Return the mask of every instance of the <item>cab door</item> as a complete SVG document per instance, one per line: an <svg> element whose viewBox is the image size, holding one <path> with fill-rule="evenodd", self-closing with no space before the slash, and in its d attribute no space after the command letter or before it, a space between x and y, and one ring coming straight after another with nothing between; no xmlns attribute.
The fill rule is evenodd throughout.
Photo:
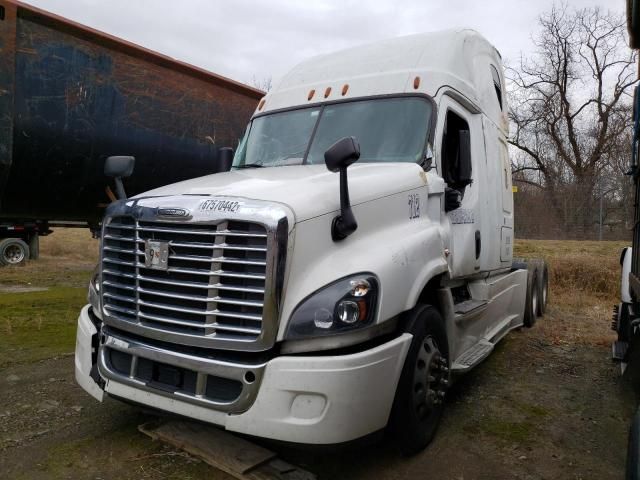
<svg viewBox="0 0 640 480"><path fill-rule="evenodd" d="M483 139L480 115L472 113L456 100L446 95L441 98L439 109L439 116L436 132L436 151L438 172L447 184L444 203L445 216L449 224L451 233L448 259L451 273L454 278L472 275L480 271L480 259L482 252L482 198L480 193L483 171ZM455 201L457 195L459 202Z"/></svg>

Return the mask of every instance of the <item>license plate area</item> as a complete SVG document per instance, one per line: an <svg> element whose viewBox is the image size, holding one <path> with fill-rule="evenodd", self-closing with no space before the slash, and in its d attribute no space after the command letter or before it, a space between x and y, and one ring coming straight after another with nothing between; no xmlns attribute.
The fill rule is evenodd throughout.
<svg viewBox="0 0 640 480"><path fill-rule="evenodd" d="M145 240L145 266L148 268L160 270L168 270L168 266L169 246L168 242L153 240Z"/></svg>

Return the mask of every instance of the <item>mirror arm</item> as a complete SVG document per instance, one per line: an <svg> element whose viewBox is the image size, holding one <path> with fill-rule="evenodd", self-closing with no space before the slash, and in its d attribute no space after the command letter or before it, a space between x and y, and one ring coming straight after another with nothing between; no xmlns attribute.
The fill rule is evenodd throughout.
<svg viewBox="0 0 640 480"><path fill-rule="evenodd" d="M114 179L116 190L116 194L119 200L126 200L127 198L122 179L121 177L115 177Z"/></svg>
<svg viewBox="0 0 640 480"><path fill-rule="evenodd" d="M122 179L130 176L133 172L135 164L135 158L131 156L110 156L105 159L104 171L105 175L114 178L118 200L126 200L127 198Z"/></svg>
<svg viewBox="0 0 640 480"><path fill-rule="evenodd" d="M335 241L343 240L350 235L357 229L358 225L350 205L348 186L347 167L340 167L339 171L340 179L340 204L341 214L333 219L331 232L332 234L332 239Z"/></svg>

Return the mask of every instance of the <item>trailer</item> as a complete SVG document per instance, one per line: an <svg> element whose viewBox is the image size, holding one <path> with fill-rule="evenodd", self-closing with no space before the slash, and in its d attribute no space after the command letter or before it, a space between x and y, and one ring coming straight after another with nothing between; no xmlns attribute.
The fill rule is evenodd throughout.
<svg viewBox="0 0 640 480"><path fill-rule="evenodd" d="M14 263L17 259L37 256L37 236L48 234L51 224L98 227L105 207L116 197L103 173L104 160L110 155L130 155L136 157L136 175L124 181L129 192L138 193L167 184L220 171L220 148L236 146L258 101L264 95L261 91L19 2L0 0L0 182L0 225L15 226L13 230L0 227L0 238L11 232L22 232L7 255L0 242L0 263Z"/></svg>

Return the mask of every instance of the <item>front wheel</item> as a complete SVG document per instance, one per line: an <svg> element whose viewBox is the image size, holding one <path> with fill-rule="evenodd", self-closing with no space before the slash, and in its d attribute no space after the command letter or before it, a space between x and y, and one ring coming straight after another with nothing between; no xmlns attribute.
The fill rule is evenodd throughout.
<svg viewBox="0 0 640 480"><path fill-rule="evenodd" d="M7 238L0 241L0 265L16 265L23 262L29 258L29 246L23 241L16 238Z"/></svg>
<svg viewBox="0 0 640 480"><path fill-rule="evenodd" d="M411 312L414 321L408 332L413 334L413 339L406 358L397 389L390 421L390 426L400 450L404 455L412 455L424 449L434 437L444 409L444 400L449 382L448 347L446 332L442 318L434 306L420 305Z"/></svg>

